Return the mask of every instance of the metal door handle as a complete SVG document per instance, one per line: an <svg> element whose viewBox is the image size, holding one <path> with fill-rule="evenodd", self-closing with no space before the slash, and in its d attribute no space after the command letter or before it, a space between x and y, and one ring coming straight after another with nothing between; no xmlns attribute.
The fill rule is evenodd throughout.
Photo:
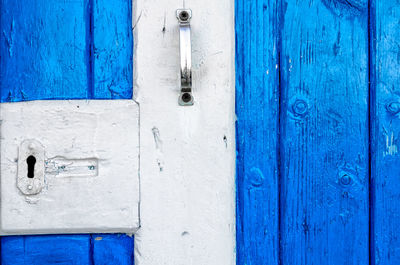
<svg viewBox="0 0 400 265"><path fill-rule="evenodd" d="M190 20L192 16L192 11L189 9L179 9L176 11L176 15L179 22L180 32L180 63L181 85L181 91L178 102L182 106L188 106L193 105L194 102L192 92L192 74L191 51L191 35Z"/></svg>

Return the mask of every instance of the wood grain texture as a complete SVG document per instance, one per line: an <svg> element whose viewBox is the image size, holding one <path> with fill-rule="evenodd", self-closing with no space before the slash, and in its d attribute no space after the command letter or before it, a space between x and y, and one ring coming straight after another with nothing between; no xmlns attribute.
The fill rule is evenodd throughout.
<svg viewBox="0 0 400 265"><path fill-rule="evenodd" d="M97 99L127 99L132 98L133 59L132 22L132 11L131 0L116 0L112 1L102 0L93 0L93 50L94 54L93 61L93 97Z"/></svg>
<svg viewBox="0 0 400 265"><path fill-rule="evenodd" d="M399 26L400 14L400 1L393 1L373 0L371 7L371 56L371 125L373 141L372 164L371 176L373 185L372 194L373 207L371 216L373 219L371 237L372 264L400 264L400 259L400 183L399 179L400 165L399 143L400 139L400 76L399 72L400 62L400 30Z"/></svg>
<svg viewBox="0 0 400 265"><path fill-rule="evenodd" d="M278 228L278 163L277 156L279 89L278 76L278 61L277 40L279 32L277 26L279 12L277 1L262 0L256 1L236 0L236 110L237 120L236 124L237 176L237 264L278 264L279 237Z"/></svg>
<svg viewBox="0 0 400 265"><path fill-rule="evenodd" d="M86 11L89 0L79 1L51 1L43 0L23 1L1 0L1 15L0 54L1 102L21 101L43 99L88 98L88 72L87 63L89 56L87 49L87 40L86 33L88 29L88 22L90 15Z"/></svg>
<svg viewBox="0 0 400 265"><path fill-rule="evenodd" d="M281 64L281 133L280 137L281 181L281 249L280 256L282 264L368 264L369 244L369 201L368 184L369 180L368 127L368 6L367 1L355 1L326 0L306 1L288 0L283 2L283 8Z"/></svg>
<svg viewBox="0 0 400 265"><path fill-rule="evenodd" d="M0 1L1 8L0 61L1 65L0 72L0 102L10 102L43 99L132 99L132 61L133 47L131 25L131 1L127 0L110 1L100 0L87 0L79 1L35 0L26 2L5 0Z"/></svg>

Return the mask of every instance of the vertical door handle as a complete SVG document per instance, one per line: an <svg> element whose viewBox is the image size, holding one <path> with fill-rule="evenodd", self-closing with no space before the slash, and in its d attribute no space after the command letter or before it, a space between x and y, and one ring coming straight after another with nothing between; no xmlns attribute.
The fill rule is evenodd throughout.
<svg viewBox="0 0 400 265"><path fill-rule="evenodd" d="M194 101L192 93L192 73L191 50L191 35L190 20L192 16L192 11L189 9L179 9L175 12L179 23L180 33L180 60L181 90L178 102L180 106L188 106L193 105Z"/></svg>

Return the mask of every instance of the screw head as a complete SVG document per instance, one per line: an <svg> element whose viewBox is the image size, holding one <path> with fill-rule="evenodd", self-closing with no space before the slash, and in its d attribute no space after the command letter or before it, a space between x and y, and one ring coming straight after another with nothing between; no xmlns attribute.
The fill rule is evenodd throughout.
<svg viewBox="0 0 400 265"><path fill-rule="evenodd" d="M179 13L179 17L181 21L187 21L189 18L189 13L186 11L182 11Z"/></svg>
<svg viewBox="0 0 400 265"><path fill-rule="evenodd" d="M349 175L345 174L340 178L340 183L345 186L349 185L351 182L351 177Z"/></svg>
<svg viewBox="0 0 400 265"><path fill-rule="evenodd" d="M191 94L189 93L183 93L182 96L182 101L186 103L190 102L192 98Z"/></svg>
<svg viewBox="0 0 400 265"><path fill-rule="evenodd" d="M292 109L295 115L300 116L305 116L307 114L309 107L306 101L302 99L297 99L292 106Z"/></svg>
<svg viewBox="0 0 400 265"><path fill-rule="evenodd" d="M32 190L33 188L33 186L32 185L28 185L27 189L28 187L28 190Z"/></svg>

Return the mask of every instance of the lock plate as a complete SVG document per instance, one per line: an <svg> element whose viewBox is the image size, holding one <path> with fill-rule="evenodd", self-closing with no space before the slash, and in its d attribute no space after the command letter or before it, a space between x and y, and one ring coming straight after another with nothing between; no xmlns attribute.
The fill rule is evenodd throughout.
<svg viewBox="0 0 400 265"><path fill-rule="evenodd" d="M0 149L1 174L0 197L0 235L27 234L90 233L133 233L139 228L139 109L137 103L132 100L67 100L63 101L38 101L0 104L0 124L1 128Z"/></svg>
<svg viewBox="0 0 400 265"><path fill-rule="evenodd" d="M35 140L29 139L22 142L19 148L18 163L18 174L17 185L19 189L23 194L28 195L32 195L40 193L44 185L44 149L43 145L39 142Z"/></svg>

